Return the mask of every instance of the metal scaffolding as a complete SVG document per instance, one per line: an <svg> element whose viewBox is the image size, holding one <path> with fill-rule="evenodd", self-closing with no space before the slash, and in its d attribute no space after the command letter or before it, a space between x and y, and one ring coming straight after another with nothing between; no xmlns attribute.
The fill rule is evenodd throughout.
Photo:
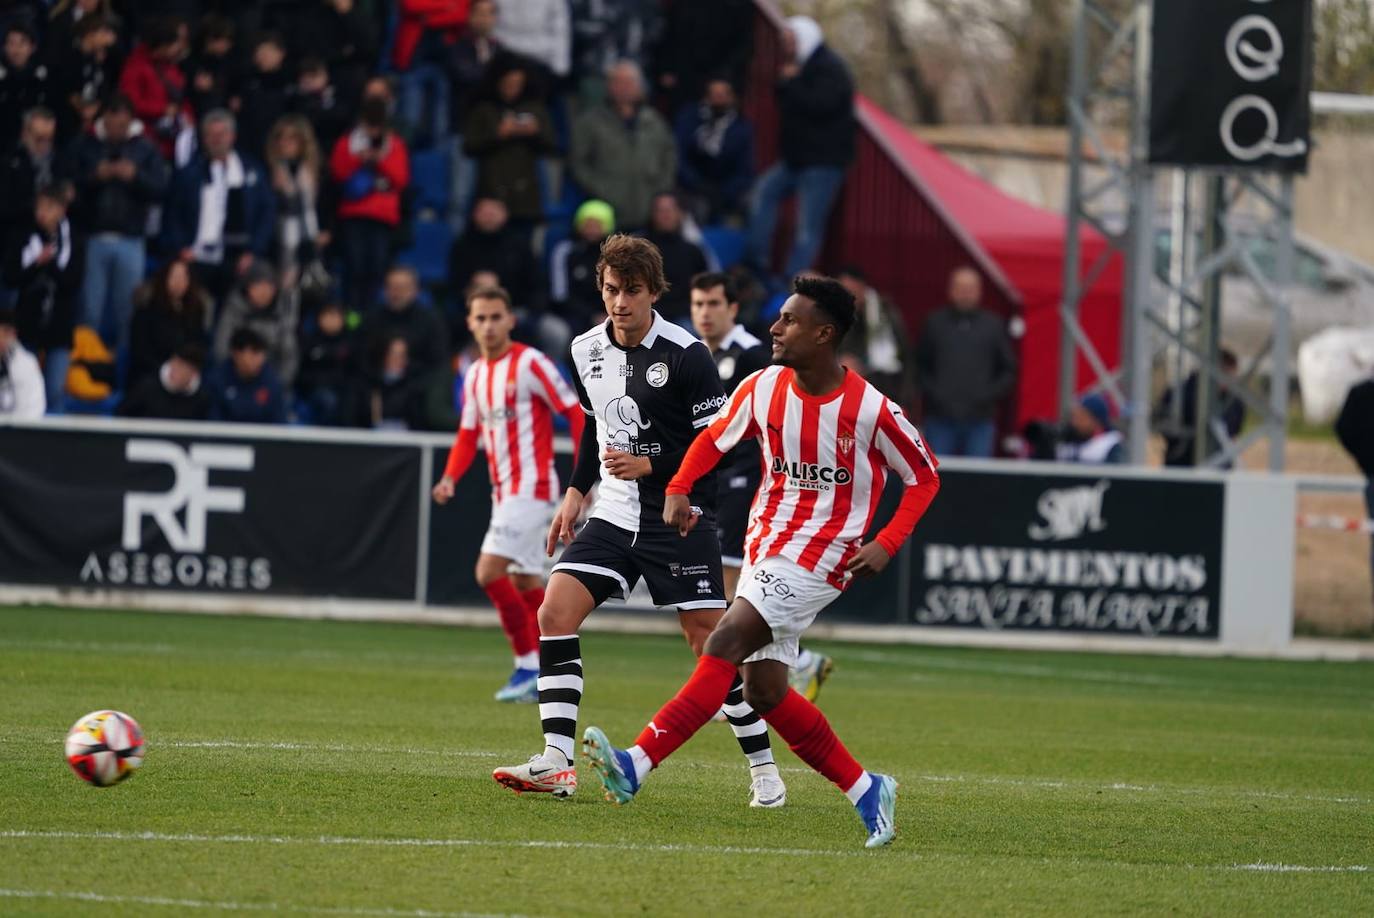
<svg viewBox="0 0 1374 918"><path fill-rule="evenodd" d="M1152 430L1193 439L1196 464L1227 468L1239 453L1259 439L1268 439L1268 466L1283 469L1290 380L1290 313L1287 296L1294 265L1293 178L1241 170L1156 168L1148 162L1152 0L1075 0L1068 107L1070 148L1059 387L1061 419L1065 420L1082 391L1105 391L1120 407L1130 463L1144 464ZM1243 355L1238 373L1226 375L1222 368L1222 278L1251 282L1274 315L1268 340L1256 353ZM1083 331L1079 313L1085 295L1116 256L1124 259L1121 366L1111 370ZM1224 427L1219 384L1261 421L1234 442ZM1092 264L1084 264L1082 240L1086 226L1102 234L1110 244ZM1192 424L1187 423L1182 396L1185 380L1196 374ZM1154 412L1156 382L1176 393L1167 412ZM1273 265L1260 265L1251 250L1256 238L1274 247ZM1076 374L1080 357L1093 369L1095 381L1081 389ZM1164 201L1157 197L1165 176L1173 179ZM1126 143L1111 144L1111 138L1125 133Z"/></svg>

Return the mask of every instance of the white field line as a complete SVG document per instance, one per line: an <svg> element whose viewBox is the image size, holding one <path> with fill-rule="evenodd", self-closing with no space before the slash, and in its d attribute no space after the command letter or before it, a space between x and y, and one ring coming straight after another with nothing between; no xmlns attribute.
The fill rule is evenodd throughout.
<svg viewBox="0 0 1374 918"><path fill-rule="evenodd" d="M1102 783L1070 780L1025 778L961 774L920 774L903 779L939 784L967 784L973 786L998 786L1056 790L1096 792L1106 791L1131 793L1265 799L1350 805L1372 805L1374 799L1356 796L1307 794L1239 788L1182 786L1117 782ZM366 755L409 755L440 758L481 759L497 764L509 755L497 751L466 749L436 749L403 746L311 743L288 741L243 741L227 739L200 740L159 738L150 737L150 750L158 748L294 752ZM742 764L691 760L678 764L683 768L743 769ZM810 768L784 765L779 771L794 774L814 774ZM12 734L0 735L0 742L31 741L31 737Z"/></svg>
<svg viewBox="0 0 1374 918"><path fill-rule="evenodd" d="M517 918L513 916L466 912L436 911L424 909L406 909L354 907L326 907L274 902L219 901L150 896L114 895L85 891L61 890L0 889L0 899L39 899L73 901L103 904L134 904L182 909L295 913L349 916L382 916L386 918Z"/></svg>
<svg viewBox="0 0 1374 918"><path fill-rule="evenodd" d="M889 851L880 854L857 850L810 849L691 844L651 844L573 841L385 837L230 835L143 832L38 830L0 830L0 839L42 839L215 844L449 848L492 848L576 850L604 850L637 853L736 855L850 859L868 857L894 857L906 860L953 860L979 857L996 860L1022 860L1013 856ZM1369 873L1368 865L1301 865L1254 863L1224 865L1171 865L1187 869L1232 872L1344 873ZM1146 869L1172 866L1146 863L1099 861L1102 866ZM371 914L420 915L441 913L361 911L342 911L338 914ZM1053 864L1056 858L1031 859Z"/></svg>

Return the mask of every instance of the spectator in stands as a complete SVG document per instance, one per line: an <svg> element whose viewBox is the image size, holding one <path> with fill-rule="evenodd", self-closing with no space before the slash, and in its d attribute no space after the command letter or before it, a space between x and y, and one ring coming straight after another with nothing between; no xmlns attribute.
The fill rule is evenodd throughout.
<svg viewBox="0 0 1374 918"><path fill-rule="evenodd" d="M649 227L643 235L659 249L663 256L664 274L670 288L658 300L656 308L664 318L674 322L689 323L691 278L711 267L707 254L701 245L688 239L684 234L684 216L677 198L672 192L661 192L653 197Z"/></svg>
<svg viewBox="0 0 1374 918"><path fill-rule="evenodd" d="M164 264L154 277L142 286L135 294L135 308L131 324L128 381L130 386L151 375L179 348L185 345L205 346L212 306L209 295L196 283L186 262L174 259Z"/></svg>
<svg viewBox="0 0 1374 918"><path fill-rule="evenodd" d="M189 76L188 97L193 111L204 112L229 107L231 98L234 94L234 82L236 77L235 30L233 22L224 16L212 14L204 17L198 26L193 53L184 69Z"/></svg>
<svg viewBox="0 0 1374 918"><path fill-rule="evenodd" d="M162 201L170 182L170 169L155 147L143 136L142 124L134 119L131 101L116 93L90 132L77 139L70 152L70 171L78 188L72 222L87 239L82 321L100 334L108 325L114 336L105 338L119 350L128 346L134 292L145 274L145 235L150 207Z"/></svg>
<svg viewBox="0 0 1374 918"><path fill-rule="evenodd" d="M267 171L256 156L236 150L236 124L233 115L221 109L208 113L202 120L200 150L186 166L175 173L163 216L164 245L170 254L188 261L199 283L220 303L255 258L270 258L276 225L275 201Z"/></svg>
<svg viewBox="0 0 1374 918"><path fill-rule="evenodd" d="M214 357L219 362L230 356L230 344L233 333L242 328L252 328L263 341L268 359L283 387L289 389L294 381L298 363L297 336L300 296L298 288L282 288L273 267L266 261L255 261L243 276L239 285L226 299L215 336Z"/></svg>
<svg viewBox="0 0 1374 918"><path fill-rule="evenodd" d="M401 221L402 195L410 181L409 155L405 143L389 126L386 100L379 94L364 96L360 122L356 128L338 140L331 155L330 172L341 188L336 227L344 268L344 289L348 304L353 310L361 312L372 306L376 290L381 281L390 257L393 235Z"/></svg>
<svg viewBox="0 0 1374 918"><path fill-rule="evenodd" d="M285 423L287 416L283 390L275 372L267 361L266 345L261 336L249 326L234 331L230 339L230 359L216 367L209 381L211 420L252 423Z"/></svg>
<svg viewBox="0 0 1374 918"><path fill-rule="evenodd" d="M302 337L300 345L301 364L296 381L296 394L308 407L309 423L327 426L344 426L351 417L350 399L354 369L357 363L353 334L347 327L342 304L332 300L326 302L317 313L313 329Z"/></svg>
<svg viewBox="0 0 1374 918"><path fill-rule="evenodd" d="M1000 403L1015 383L1017 363L1003 319L981 307L982 288L980 276L970 267L960 267L951 274L949 285L950 304L929 315L917 344L916 366L925 412L923 432L937 456L992 457L995 433L994 418Z"/></svg>
<svg viewBox="0 0 1374 918"><path fill-rule="evenodd" d="M360 401L361 415L359 419L360 425L377 429L403 430L423 428L423 373L418 371L410 359L410 348L407 338L401 334L381 338L374 345L367 378Z"/></svg>
<svg viewBox="0 0 1374 918"><path fill-rule="evenodd" d="M578 333L606 319L605 307L597 288L595 266L600 257L600 248L605 239L616 231L615 211L605 201L591 200L580 205L573 218L574 238L561 241L554 249L551 258L551 296L555 313L563 318Z"/></svg>
<svg viewBox="0 0 1374 918"><path fill-rule="evenodd" d="M543 310L546 300L540 269L526 235L511 228L507 208L500 199L492 197L478 197L467 231L453 243L449 258L449 283L454 290L467 290L476 272L484 270L494 272L502 286L510 292L516 306L538 312Z"/></svg>
<svg viewBox="0 0 1374 918"><path fill-rule="evenodd" d="M27 111L23 117L19 146L5 160L0 176L0 225L6 232L31 218L37 189L53 184L59 177L56 159L54 154L56 123L53 113L44 107Z"/></svg>
<svg viewBox="0 0 1374 918"><path fill-rule="evenodd" d="M694 216L705 224L744 214L746 196L753 180L754 143L752 126L739 112L734 87L725 78L714 78L708 84L701 102L684 107L678 114L675 131L678 153L678 183Z"/></svg>
<svg viewBox="0 0 1374 918"><path fill-rule="evenodd" d="M363 322L359 330L360 346L375 357L379 342L398 336L403 337L409 345L407 357L408 365L419 376L440 365L448 357L448 333L442 319L433 308L421 304L419 279L413 268L394 265L386 275L383 298L384 308L376 311Z"/></svg>
<svg viewBox="0 0 1374 918"><path fill-rule="evenodd" d="M38 361L19 341L16 316L13 310L0 307L0 416L20 420L32 420L42 417L47 407L43 374Z"/></svg>
<svg viewBox="0 0 1374 918"><path fill-rule="evenodd" d="M333 82L328 68L320 57L310 57L301 61L297 81L288 98L288 111L305 118L309 123L320 150L332 151L336 142L348 127L351 119L340 93Z"/></svg>
<svg viewBox="0 0 1374 918"><path fill-rule="evenodd" d="M539 160L555 150L555 139L548 109L542 98L542 93L525 60L517 55L504 55L492 63L481 99L473 105L464 128L465 152L478 162L478 194L498 199L505 204L515 227L524 231L527 239L536 224L542 222L543 212L539 175Z"/></svg>
<svg viewBox="0 0 1374 918"><path fill-rule="evenodd" d="M450 153L451 185L449 203L449 222L455 236L462 235L477 179L477 164L466 155L463 132L469 113L480 97L488 67L505 48L493 35L499 18L495 0L474 0L469 11L468 27L463 34L449 49L445 66L450 86L450 124L453 129Z"/></svg>
<svg viewBox="0 0 1374 918"><path fill-rule="evenodd" d="M11 235L4 257L3 270L6 284L17 293L17 326L21 342L31 351L41 356L49 408L61 405L78 309L83 271L84 241L75 234L67 217L67 204L71 196L70 188L54 184L38 191L30 220Z"/></svg>
<svg viewBox="0 0 1374 918"><path fill-rule="evenodd" d="M866 276L860 268L851 265L841 268L836 277L854 297L856 302L856 322L844 339L843 350L850 359L847 363L852 366L888 397L906 408L913 403L915 392L912 341L899 308L869 284Z"/></svg>
<svg viewBox="0 0 1374 918"><path fill-rule="evenodd" d="M148 375L130 389L118 407L117 413L124 417L165 419L191 421L208 419L210 412L210 395L203 383L202 372L205 361L205 350L197 344L183 344L158 369L156 373Z"/></svg>
<svg viewBox="0 0 1374 918"><path fill-rule="evenodd" d="M333 238L321 222L322 156L309 122L299 115L288 115L278 120L272 130L267 146L267 163L276 197L276 261L285 286L294 287L299 279L302 268L317 259Z"/></svg>
<svg viewBox="0 0 1374 918"><path fill-rule="evenodd" d="M657 43L662 23L658 0L572 0L573 70L578 82L579 93L584 104L592 105L602 102L612 67L623 61L635 63L642 74L652 71L652 52Z"/></svg>
<svg viewBox="0 0 1374 918"><path fill-rule="evenodd" d="M1164 393L1156 410L1156 418L1164 434L1165 444L1164 465L1174 467L1195 467L1196 417L1199 378L1197 372L1192 372L1180 386L1173 387ZM1227 438L1233 440L1238 436L1245 420L1245 405L1231 390L1230 385L1239 367L1236 355L1232 351L1223 348L1218 356L1223 375L1217 380L1216 397L1219 402L1212 407L1213 415L1222 419ZM1209 438L1208 454L1217 450L1221 445L1213 435ZM1231 468L1234 464L1228 461L1220 467ZM1178 412L1176 420L1175 404Z"/></svg>
<svg viewBox="0 0 1374 918"><path fill-rule="evenodd" d="M235 97L240 146L255 157L262 158L267 154L267 140L273 126L287 111L289 94L293 83L292 75L285 67L285 42L277 32L264 32L252 43L249 68L239 84Z"/></svg>
<svg viewBox="0 0 1374 918"><path fill-rule="evenodd" d="M606 103L589 108L574 122L570 163L575 179L590 196L610 203L623 229L638 229L647 223L653 194L672 187L676 171L676 152L672 135L662 117L645 103L645 85L641 69L633 62L621 61L608 72L608 97Z"/></svg>
<svg viewBox="0 0 1374 918"><path fill-rule="evenodd" d="M444 68L449 49L458 38L467 20L469 0L400 0L398 22L394 41L392 63L400 76L399 91L402 117L418 130L414 142L417 148L433 146L447 136L449 127L449 87Z"/></svg>
<svg viewBox="0 0 1374 918"><path fill-rule="evenodd" d="M82 19L61 45L54 44L58 37L49 33L49 56L53 87L53 102L58 120L58 134L65 144L88 130L105 102L116 89L120 61L115 49L118 37L114 22L96 13Z"/></svg>
<svg viewBox="0 0 1374 918"><path fill-rule="evenodd" d="M1335 433L1341 444L1356 462L1366 478L1365 498L1367 511L1367 519L1374 519L1374 378L1369 378L1358 383L1349 390L1334 426ZM1374 545L1371 545L1371 575L1374 576Z"/></svg>
<svg viewBox="0 0 1374 918"><path fill-rule="evenodd" d="M54 109L58 101L48 66L38 55L37 34L30 26L14 20L4 30L3 45L0 49L0 151L12 148L20 134L25 113L39 107Z"/></svg>
<svg viewBox="0 0 1374 918"><path fill-rule="evenodd" d="M111 0L58 0L53 6L49 15L44 44L50 51L60 53L74 44L74 37L81 23L94 19L102 19L112 23L117 19Z"/></svg>
<svg viewBox="0 0 1374 918"><path fill-rule="evenodd" d="M1058 458L1062 461L1069 461L1088 464L1119 464L1125 461L1122 435L1112 425L1110 406L1105 397L1099 394L1091 394L1084 397L1071 413L1068 433L1070 442L1060 442L1058 449Z"/></svg>
<svg viewBox="0 0 1374 918"><path fill-rule="evenodd" d="M354 0L314 0L299 5L286 26L292 60L303 61L309 58L319 59L327 65L339 98L345 106L352 107L358 99L369 76L375 68L380 30L374 28L364 4ZM374 4L384 13L382 4Z"/></svg>
<svg viewBox="0 0 1374 918"><path fill-rule="evenodd" d="M676 112L686 106L696 104L709 89L709 84L719 79L731 86L743 86L753 51L753 27L756 14L753 0L716 0L710 3L674 2L668 6L659 45L655 52L656 88L664 94L668 112Z"/></svg>
<svg viewBox="0 0 1374 918"><path fill-rule="evenodd" d="M189 102L187 81L178 61L183 49L183 39L178 23L169 19L152 19L145 25L142 40L134 48L125 64L120 78L119 89L132 100L135 112L164 158L171 161L179 134L193 125L194 113Z"/></svg>
<svg viewBox="0 0 1374 918"><path fill-rule="evenodd" d="M767 275L779 209L784 199L795 193L799 204L795 239L785 262L783 276L789 278L812 265L823 241L824 228L848 166L854 157L857 125L853 113L854 84L847 65L824 42L819 24L805 16L789 17L782 37L784 61L779 71L776 93L780 116L780 160L757 181L750 218L747 261Z"/></svg>
<svg viewBox="0 0 1374 918"><path fill-rule="evenodd" d="M570 76L573 34L567 0L521 0L521 2L508 2L499 4L499 17L493 34L503 47L537 62L547 69L559 81Z"/></svg>

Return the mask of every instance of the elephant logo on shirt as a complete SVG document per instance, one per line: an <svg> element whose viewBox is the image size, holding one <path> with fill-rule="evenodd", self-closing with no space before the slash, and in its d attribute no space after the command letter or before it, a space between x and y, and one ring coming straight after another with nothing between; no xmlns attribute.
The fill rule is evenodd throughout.
<svg viewBox="0 0 1374 918"><path fill-rule="evenodd" d="M613 399L607 403L604 411L607 445L628 450L628 444L638 439L640 431L650 428L650 423L644 419L640 406L632 396L625 395Z"/></svg>

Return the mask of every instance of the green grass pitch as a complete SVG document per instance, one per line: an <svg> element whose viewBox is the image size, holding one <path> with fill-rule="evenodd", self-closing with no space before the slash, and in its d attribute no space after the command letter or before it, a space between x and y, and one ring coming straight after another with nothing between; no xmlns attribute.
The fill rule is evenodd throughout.
<svg viewBox="0 0 1374 918"><path fill-rule="evenodd" d="M621 809L604 802L588 769L576 798L517 797L490 781L492 766L519 761L541 748L536 709L490 701L510 662L496 631L52 609L0 609L0 914L178 915L225 911L407 916L470 914L528 915L1261 914L1374 914L1374 666L830 645L838 669L819 700L840 734L864 765L899 777L898 838L888 850L864 851L861 824L841 794L780 748L790 799L781 811L749 810L746 767L725 725L710 724ZM582 641L588 683L583 716L623 742L632 737L691 670L690 653L680 639L589 634ZM106 706L138 717L150 742L144 768L110 790L86 787L67 768L60 755L65 731L81 714Z"/></svg>

